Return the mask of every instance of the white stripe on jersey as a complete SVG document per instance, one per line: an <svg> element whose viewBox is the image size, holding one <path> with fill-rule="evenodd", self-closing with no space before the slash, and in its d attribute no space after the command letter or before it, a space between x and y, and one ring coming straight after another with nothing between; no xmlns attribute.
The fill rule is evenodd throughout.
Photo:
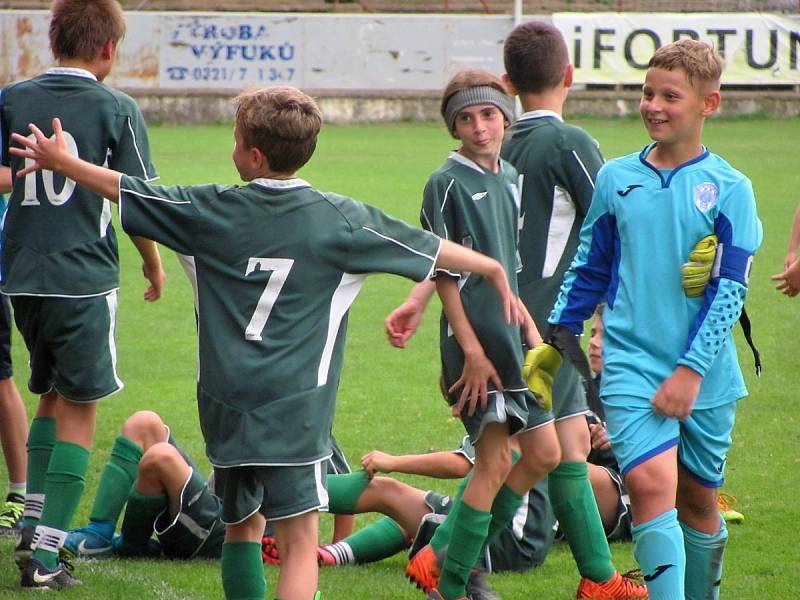
<svg viewBox="0 0 800 600"><path fill-rule="evenodd" d="M552 277L561 259L569 240L569 236L576 218L576 208L568 191L560 186L555 186L553 191L552 208L548 231L546 248L542 271L542 278Z"/></svg>
<svg viewBox="0 0 800 600"><path fill-rule="evenodd" d="M131 189L125 188L120 187L120 197L124 191L124 193L128 193L139 197L153 200L157 200L172 204L191 204L191 201L176 201L168 199L163 197L144 194L135 190Z"/></svg>
<svg viewBox="0 0 800 600"><path fill-rule="evenodd" d="M413 248L403 243L396 239L392 238L380 233L377 231L365 226L361 226L363 230L370 232L383 239L393 243L413 253L435 262L437 257L428 255Z"/></svg>
<svg viewBox="0 0 800 600"><path fill-rule="evenodd" d="M449 196L449 192L455 181L453 178L446 188L445 193L440 212L444 213L444 210ZM445 239L450 239L448 230L447 229L446 222L443 218L444 235Z"/></svg>
<svg viewBox="0 0 800 600"><path fill-rule="evenodd" d="M367 276L343 273L340 283L334 292L331 301L327 337L319 363L317 385L322 386L327 382L331 359L341 322L358 294Z"/></svg>
<svg viewBox="0 0 800 600"><path fill-rule="evenodd" d="M581 168L589 181L593 190L595 187L595 183L584 164L575 150L572 150L572 153Z"/></svg>
<svg viewBox="0 0 800 600"><path fill-rule="evenodd" d="M130 116L127 119L127 125L133 140L133 145L142 170L142 178L147 182L153 181L159 178L157 177L151 177L148 173L138 146L135 133L132 126Z"/></svg>

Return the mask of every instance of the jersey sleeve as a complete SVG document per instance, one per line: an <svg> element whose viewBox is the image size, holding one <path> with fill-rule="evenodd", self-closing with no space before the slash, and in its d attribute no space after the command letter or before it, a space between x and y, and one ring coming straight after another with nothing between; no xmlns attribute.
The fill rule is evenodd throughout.
<svg viewBox="0 0 800 600"><path fill-rule="evenodd" d="M740 316L746 295L753 257L763 238L762 225L757 215L755 200L751 184L747 178L742 178L726 197L714 222L714 232L718 238L718 246L711 278L705 292L703 304L691 327L686 350L683 356L678 360L678 364L689 367L702 375L706 374Z"/></svg>
<svg viewBox="0 0 800 600"><path fill-rule="evenodd" d="M128 108L118 118L118 137L116 147L111 149L111 155L109 161L109 167L120 172L148 181L154 180L158 178L155 167L151 160L149 138L144 118L135 102L131 100Z"/></svg>
<svg viewBox="0 0 800 600"><path fill-rule="evenodd" d="M194 242L202 237L199 233L201 214L198 205L215 200L224 188L213 185L189 186L159 186L150 184L138 178L123 175L120 179L120 221L126 233L151 239L185 255L195 255Z"/></svg>
<svg viewBox="0 0 800 600"><path fill-rule="evenodd" d="M423 228L441 238L461 244L462 242L456 230L455 215L456 196L458 192L458 184L454 178L435 174L428 179L423 192L423 202L420 215L420 221ZM457 278L459 274L443 269L436 269L436 273L444 273Z"/></svg>
<svg viewBox="0 0 800 600"><path fill-rule="evenodd" d="M596 307L607 294L612 281L613 268L618 256L619 239L615 218L604 181L603 173L601 169L588 213L581 229L579 246L574 259L566 274L554 307L548 319L550 324L567 326L575 335L583 332L583 322L592 315Z"/></svg>
<svg viewBox="0 0 800 600"><path fill-rule="evenodd" d="M419 281L431 276L440 249L441 241L438 237L386 214L374 206L348 199L339 206L346 209L345 215L350 224L351 236L349 248L342 268L349 273L391 273Z"/></svg>
<svg viewBox="0 0 800 600"><path fill-rule="evenodd" d="M604 162L596 141L584 132L579 130L576 134L572 136L566 148L561 150L561 159L566 179L564 183L570 195L578 213L583 217L587 215L594 191L597 175Z"/></svg>

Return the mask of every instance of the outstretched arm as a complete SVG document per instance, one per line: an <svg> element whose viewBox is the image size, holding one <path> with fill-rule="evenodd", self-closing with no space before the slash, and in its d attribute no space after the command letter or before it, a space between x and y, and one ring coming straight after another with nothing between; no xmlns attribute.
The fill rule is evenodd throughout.
<svg viewBox="0 0 800 600"><path fill-rule="evenodd" d="M463 478L473 468L470 462L464 455L450 451L441 451L422 454L394 455L374 450L361 457L361 463L371 478L378 472L387 473L395 472L420 475L445 479Z"/></svg>
<svg viewBox="0 0 800 600"><path fill-rule="evenodd" d="M389 314L384 322L389 341L392 346L399 348L404 348L406 343L414 334L418 327L427 305L436 288L435 282L431 280L425 280L415 285L406 300Z"/></svg>
<svg viewBox="0 0 800 600"><path fill-rule="evenodd" d="M775 286L782 294L793 297L800 293L800 260L796 260L781 273L772 276L771 280L780 282Z"/></svg>
<svg viewBox="0 0 800 600"><path fill-rule="evenodd" d="M58 172L95 193L115 203L119 202L119 184L121 173L87 162L73 155L68 151L60 120L54 117L53 123L54 136L48 139L35 124L31 123L29 127L35 138L35 142L14 132L10 139L21 147L12 146L8 149L12 154L35 161L32 165L17 172L17 177L23 177L32 172L42 169Z"/></svg>

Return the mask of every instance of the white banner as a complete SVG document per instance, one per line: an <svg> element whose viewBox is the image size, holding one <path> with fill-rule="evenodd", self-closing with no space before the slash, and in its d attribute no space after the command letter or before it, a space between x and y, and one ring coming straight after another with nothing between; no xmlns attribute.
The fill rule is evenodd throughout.
<svg viewBox="0 0 800 600"><path fill-rule="evenodd" d="M800 17L757 13L722 14L706 13L675 14L615 13L559 13L553 15L553 22L565 36L576 71L576 82L587 84L642 84L648 60L657 48L676 39L692 37L710 43L726 59L722 83L739 85L800 84Z"/></svg>
<svg viewBox="0 0 800 600"><path fill-rule="evenodd" d="M127 12L128 32L121 45L119 61L107 82L126 90L162 92L201 90L235 93L248 86L285 83L316 92L416 92L439 93L453 72L469 65L502 74L502 43L514 24L508 15L369 15L246 13ZM641 84L646 63L657 46L679 37L694 37L711 42L726 57L724 84L800 84L800 17L765 14L694 14L564 13L553 15L553 22L565 35L576 70L576 82L587 84ZM48 11L0 10L0 84L34 76L53 64L47 41Z"/></svg>

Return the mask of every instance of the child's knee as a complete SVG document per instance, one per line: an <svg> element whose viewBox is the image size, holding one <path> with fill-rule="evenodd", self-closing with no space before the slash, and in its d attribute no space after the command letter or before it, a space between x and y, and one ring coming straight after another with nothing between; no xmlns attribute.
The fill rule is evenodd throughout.
<svg viewBox="0 0 800 600"><path fill-rule="evenodd" d="M149 447L142 456L139 463L139 472L141 476L148 477L154 477L164 471L168 472L174 470L179 461L185 462L175 448L166 442L160 442Z"/></svg>
<svg viewBox="0 0 800 600"><path fill-rule="evenodd" d="M165 432L165 425L159 415L152 411L145 410L134 413L123 423L121 434L133 441L145 449L159 441L164 441L166 437Z"/></svg>

